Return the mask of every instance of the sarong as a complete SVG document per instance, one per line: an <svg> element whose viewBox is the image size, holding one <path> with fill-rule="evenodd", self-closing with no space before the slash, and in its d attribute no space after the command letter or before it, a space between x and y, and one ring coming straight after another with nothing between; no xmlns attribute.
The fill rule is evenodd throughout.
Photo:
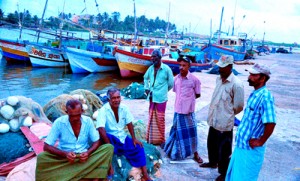
<svg viewBox="0 0 300 181"><path fill-rule="evenodd" d="M166 142L164 149L164 150L169 157L173 160L182 160L189 156L193 154L197 151L197 126L194 113L185 114L181 114L175 113L174 115L173 124L170 131L170 135Z"/></svg>
<svg viewBox="0 0 300 181"><path fill-rule="evenodd" d="M165 114L166 106L167 102L161 103L155 103L151 101L150 100L149 111L149 118L147 130L146 139L148 143L156 145L160 145L163 143L165 143Z"/></svg>
<svg viewBox="0 0 300 181"><path fill-rule="evenodd" d="M258 180L259 173L261 169L263 163L265 150L265 146L261 147L257 147L251 150L243 149L237 147L235 148L230 161L226 175L226 181L234 181L238 180L249 181L254 181Z"/></svg>
<svg viewBox="0 0 300 181"><path fill-rule="evenodd" d="M43 152L39 154L37 159L36 174L36 181L54 181L58 180L63 181L74 180L79 180L83 178L106 178L107 176L108 170L112 161L113 151L113 146L110 144L101 145L97 150L92 153L86 162L82 163L79 162L79 158L77 158L73 164L70 164L66 158L62 158L52 154L48 152Z"/></svg>
<svg viewBox="0 0 300 181"><path fill-rule="evenodd" d="M132 138L131 138L127 136L124 143L125 144L121 143L119 139L113 135L107 133L107 137L108 137L111 143L114 147L114 154L118 155L119 156L124 155L126 159L127 159L131 166L139 168L140 167L142 167L146 165L146 158L144 148L139 145L134 146Z"/></svg>

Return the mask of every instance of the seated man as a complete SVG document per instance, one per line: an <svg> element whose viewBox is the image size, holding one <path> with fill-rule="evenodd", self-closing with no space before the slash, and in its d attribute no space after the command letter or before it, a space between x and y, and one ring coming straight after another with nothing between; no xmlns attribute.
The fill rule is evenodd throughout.
<svg viewBox="0 0 300 181"><path fill-rule="evenodd" d="M151 179L147 173L146 162L146 158L142 143L136 139L132 122L134 118L125 105L120 104L121 100L120 92L117 88L112 88L107 91L107 96L110 102L106 104L99 110L96 126L98 130L101 137L101 141L105 143L111 143L114 147L114 153L118 155L124 155L129 162L133 167L140 167L143 175L143 179L147 181ZM125 133L124 128L126 125L131 135L131 138Z"/></svg>
<svg viewBox="0 0 300 181"><path fill-rule="evenodd" d="M44 152L40 153L37 158L36 175L36 180L73 180L90 179L97 180L100 178L106 178L112 160L113 152L113 147L111 144L107 144L100 146L99 135L92 121L89 117L82 115L83 111L81 102L77 100L69 100L66 104L67 114L56 119L52 126L51 130L45 141L44 148ZM54 146L57 140L59 140L58 147ZM89 143L93 143L90 147Z"/></svg>

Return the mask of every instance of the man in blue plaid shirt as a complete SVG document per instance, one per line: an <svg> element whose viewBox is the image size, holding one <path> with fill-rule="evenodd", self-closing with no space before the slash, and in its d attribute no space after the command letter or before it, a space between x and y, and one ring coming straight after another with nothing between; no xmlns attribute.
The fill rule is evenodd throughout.
<svg viewBox="0 0 300 181"><path fill-rule="evenodd" d="M264 159L265 147L265 143L271 135L274 129L276 124L275 111L274 99L270 92L266 87L266 83L270 77L270 69L265 65L255 64L251 69L247 70L250 74L248 78L249 85L254 87L255 90L251 93L248 99L247 103L241 123L238 128L236 135L236 147L232 155L227 172L226 176L226 180L234 181L239 180L249 180L254 181L258 179L259 172L261 168Z"/></svg>

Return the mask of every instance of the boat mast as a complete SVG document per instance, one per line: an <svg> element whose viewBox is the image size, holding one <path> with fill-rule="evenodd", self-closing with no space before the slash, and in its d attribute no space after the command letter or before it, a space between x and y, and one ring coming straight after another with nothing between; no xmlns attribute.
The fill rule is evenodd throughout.
<svg viewBox="0 0 300 181"><path fill-rule="evenodd" d="M134 40L137 40L137 28L136 17L136 13L135 0L133 0L134 4L133 2L134 6L134 22L135 23L134 26L135 24L134 28L135 26L134 31Z"/></svg>
<svg viewBox="0 0 300 181"><path fill-rule="evenodd" d="M170 7L171 3L169 0L169 6L168 17L168 21L166 29L166 38L168 38L168 33L169 25L170 11Z"/></svg>
<svg viewBox="0 0 300 181"><path fill-rule="evenodd" d="M220 22L218 35L218 39L217 43L219 44L220 37L222 24L223 14L224 10L224 6L223 5L222 9Z"/></svg>
<svg viewBox="0 0 300 181"><path fill-rule="evenodd" d="M44 16L47 6L48 0L46 0L43 12L42 17L40 23L40 25L38 30L37 43L39 40L40 30L42 26Z"/></svg>
<svg viewBox="0 0 300 181"><path fill-rule="evenodd" d="M232 30L232 37L234 34L234 23L236 11L236 8L237 0L236 0L235 4L234 15L232 19L233 23Z"/></svg>

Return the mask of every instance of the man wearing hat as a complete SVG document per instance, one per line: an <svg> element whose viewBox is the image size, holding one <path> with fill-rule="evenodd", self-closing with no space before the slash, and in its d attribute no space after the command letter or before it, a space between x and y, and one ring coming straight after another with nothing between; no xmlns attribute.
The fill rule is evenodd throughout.
<svg viewBox="0 0 300 181"><path fill-rule="evenodd" d="M233 56L227 55L222 55L220 59L217 64L219 68L220 77L217 77L216 82L216 86L213 93L209 109L208 120L209 129L207 141L208 155L208 160L209 162L201 164L200 167L209 168L218 168L218 171L220 174L216 180L224 180L230 160L230 156L232 152L232 143L233 131L235 115L239 113L243 110L244 102L244 89L243 84L240 79L235 76L232 71L233 63Z"/></svg>
<svg viewBox="0 0 300 181"><path fill-rule="evenodd" d="M153 63L146 72L144 76L144 86L147 94L147 98L150 102L149 111L149 117L148 124L147 128L146 141L151 144L163 146L165 142L165 113L168 97L167 95L168 91L172 89L174 80L172 71L168 65L162 63L161 59L162 55L159 49L157 49L152 52L151 59Z"/></svg>
<svg viewBox="0 0 300 181"><path fill-rule="evenodd" d="M241 123L238 128L236 135L236 146L231 158L226 177L226 180L234 181L237 180L257 180L264 159L264 155L266 146L265 143L271 135L274 129L276 124L275 111L274 99L270 92L266 87L266 83L270 77L270 69L265 65L255 64L252 68L247 70L250 74L248 78L249 85L254 87L254 91L250 95L248 99L247 103Z"/></svg>

